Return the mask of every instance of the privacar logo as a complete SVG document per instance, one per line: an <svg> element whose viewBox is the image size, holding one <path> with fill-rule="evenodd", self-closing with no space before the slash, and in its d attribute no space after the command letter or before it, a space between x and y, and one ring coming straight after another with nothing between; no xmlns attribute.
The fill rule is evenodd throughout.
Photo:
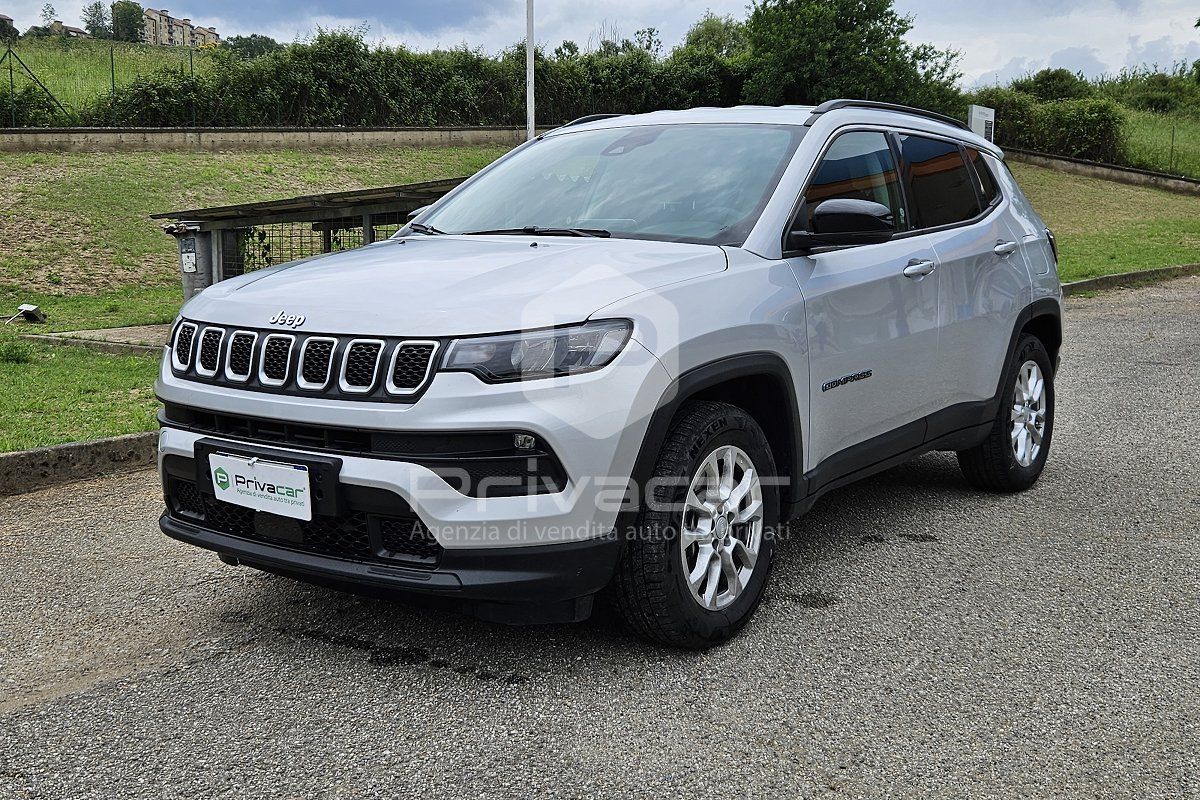
<svg viewBox="0 0 1200 800"><path fill-rule="evenodd" d="M230 485L228 473L222 468L218 468L214 473L214 477L218 486L223 490L228 489Z"/></svg>

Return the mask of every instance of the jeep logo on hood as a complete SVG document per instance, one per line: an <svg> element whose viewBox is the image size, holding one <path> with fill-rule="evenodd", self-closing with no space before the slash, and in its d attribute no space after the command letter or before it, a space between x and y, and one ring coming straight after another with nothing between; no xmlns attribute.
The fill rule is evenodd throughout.
<svg viewBox="0 0 1200 800"><path fill-rule="evenodd" d="M268 321L271 324L275 324L287 326L295 328L303 324L305 320L305 315L298 315L288 314L284 311L280 311Z"/></svg>

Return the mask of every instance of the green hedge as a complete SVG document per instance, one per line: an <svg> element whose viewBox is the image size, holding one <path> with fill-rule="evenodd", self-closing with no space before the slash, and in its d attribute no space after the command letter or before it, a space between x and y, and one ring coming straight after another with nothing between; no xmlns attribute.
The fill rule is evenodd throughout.
<svg viewBox="0 0 1200 800"><path fill-rule="evenodd" d="M995 132L997 143L1006 146L1108 163L1120 163L1124 158L1125 115L1115 103L1101 99L1083 99L1040 102L1032 95L1010 89L994 88L979 91L970 98L973 103L994 108L996 113Z"/></svg>

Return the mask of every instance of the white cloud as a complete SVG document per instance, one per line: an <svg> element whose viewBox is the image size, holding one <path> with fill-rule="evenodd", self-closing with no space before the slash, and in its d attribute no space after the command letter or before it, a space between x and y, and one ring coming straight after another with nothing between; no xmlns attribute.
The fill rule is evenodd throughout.
<svg viewBox="0 0 1200 800"><path fill-rule="evenodd" d="M976 0L955 5L952 14L945 5L941 14L921 0L897 0L899 9L916 14L912 39L957 49L964 54L960 63L965 84L994 83L997 73L1009 78L1013 62L1023 63L1024 73L1052 65L1084 70L1087 75L1116 72L1127 66L1143 63L1150 52L1136 44L1142 41L1154 43L1153 56L1163 67L1172 61L1200 57L1200 36L1194 26L1198 12L1193 0L1099 0L1087 3L1070 0L1048 0L1042 3L1015 2L1002 13L994 13L992 0Z"/></svg>

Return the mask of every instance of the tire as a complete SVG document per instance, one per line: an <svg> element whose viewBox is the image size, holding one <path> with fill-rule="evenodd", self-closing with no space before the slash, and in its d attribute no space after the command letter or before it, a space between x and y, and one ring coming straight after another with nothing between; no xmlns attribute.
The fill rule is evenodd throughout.
<svg viewBox="0 0 1200 800"><path fill-rule="evenodd" d="M779 507L778 487L774 485L775 465L767 439L752 416L730 404L704 401L687 405L677 413L657 459L652 502L644 502L622 552L610 590L611 601L630 628L642 636L660 644L689 649L706 649L728 640L751 618L760 601L770 572ZM731 462L732 495L712 478L722 476ZM689 583L689 574L701 574L698 584ZM758 484L748 475L747 464L758 475ZM686 501L690 495L697 501L689 508ZM700 484L706 487L698 494L692 490ZM707 537L708 556L700 538ZM707 525L712 533L697 533ZM713 580L712 563L718 573ZM702 560L708 567L699 571Z"/></svg>
<svg viewBox="0 0 1200 800"><path fill-rule="evenodd" d="M1040 477L1048 457L1053 431L1055 398L1053 369L1049 355L1040 340L1026 333L1020 337L1014 355L1006 369L1001 398L996 418L985 440L976 447L958 452L957 457L964 476L973 487L992 492L1018 492L1030 488ZM1020 382L1027 374L1033 364L1043 380L1042 398L1039 402L1027 403ZM1026 429L1026 448L1032 443L1037 443L1036 452L1020 451L1020 443L1013 440L1019 424ZM1037 430L1037 413L1043 421L1039 442L1033 434Z"/></svg>

